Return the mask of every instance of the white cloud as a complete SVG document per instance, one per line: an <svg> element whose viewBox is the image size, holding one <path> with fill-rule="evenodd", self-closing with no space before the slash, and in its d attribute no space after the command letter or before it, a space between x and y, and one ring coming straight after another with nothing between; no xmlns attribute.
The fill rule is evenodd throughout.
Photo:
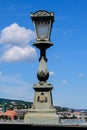
<svg viewBox="0 0 87 130"><path fill-rule="evenodd" d="M35 34L32 30L28 29L24 28L26 27L21 27L16 23L14 23L9 26L3 29L0 33L0 44L4 44L2 43L7 44L18 44L23 45L21 44L26 44L31 41L31 40L35 38Z"/></svg>
<svg viewBox="0 0 87 130"><path fill-rule="evenodd" d="M10 75L12 76L8 75L4 75L0 77L0 96L3 98L13 99L22 100L29 101L33 101L33 90L31 86L33 85L29 83L24 81L18 76L16 75L17 76L13 75L14 76Z"/></svg>
<svg viewBox="0 0 87 130"><path fill-rule="evenodd" d="M60 81L65 84L68 83L68 82L69 81L65 80Z"/></svg>
<svg viewBox="0 0 87 130"><path fill-rule="evenodd" d="M51 76L55 75L56 74L52 71L50 71L49 74Z"/></svg>
<svg viewBox="0 0 87 130"><path fill-rule="evenodd" d="M29 46L24 47L22 48L23 47L14 46L13 47L6 51L2 57L1 57L0 61L12 62L21 61L30 61L35 59L37 55L36 54L36 50L33 48Z"/></svg>
<svg viewBox="0 0 87 130"><path fill-rule="evenodd" d="M0 70L0 75L1 77L2 73Z"/></svg>
<svg viewBox="0 0 87 130"><path fill-rule="evenodd" d="M30 41L34 39L35 38L35 34L32 30L28 29L27 29L24 27L20 27L17 23L13 23L13 24L3 29L0 33L0 42L1 46L0 57L0 62L4 61L5 62L10 62L25 61L31 61L35 59L36 59L37 56L36 51L34 48L29 45L28 45Z"/></svg>
<svg viewBox="0 0 87 130"><path fill-rule="evenodd" d="M72 33L79 32L81 30L77 29L71 29L64 31L63 34L66 35Z"/></svg>
<svg viewBox="0 0 87 130"><path fill-rule="evenodd" d="M80 73L79 76L80 78L85 76L83 75L85 74Z"/></svg>

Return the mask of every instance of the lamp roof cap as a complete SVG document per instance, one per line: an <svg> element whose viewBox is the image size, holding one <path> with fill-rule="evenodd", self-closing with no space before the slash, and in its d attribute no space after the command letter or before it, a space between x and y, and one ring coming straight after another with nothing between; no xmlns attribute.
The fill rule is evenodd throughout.
<svg viewBox="0 0 87 130"><path fill-rule="evenodd" d="M32 11L30 15L33 21L34 20L42 20L40 19L45 20L50 20L48 19L52 20L53 23L54 19L54 12L49 12L45 10L40 10L33 13Z"/></svg>

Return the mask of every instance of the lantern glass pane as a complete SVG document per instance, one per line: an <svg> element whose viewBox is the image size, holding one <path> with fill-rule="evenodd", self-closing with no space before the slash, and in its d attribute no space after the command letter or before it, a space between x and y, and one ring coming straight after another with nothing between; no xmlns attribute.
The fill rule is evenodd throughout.
<svg viewBox="0 0 87 130"><path fill-rule="evenodd" d="M44 22L39 22L36 24L37 38L45 40L44 39L44 38L48 38L49 36L49 23L47 22L48 23Z"/></svg>

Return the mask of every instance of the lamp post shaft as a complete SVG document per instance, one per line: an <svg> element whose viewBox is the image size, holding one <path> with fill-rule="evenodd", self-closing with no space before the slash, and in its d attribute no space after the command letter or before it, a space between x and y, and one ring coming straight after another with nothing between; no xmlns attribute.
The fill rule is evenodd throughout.
<svg viewBox="0 0 87 130"><path fill-rule="evenodd" d="M44 60L47 61L46 54L46 48L45 50L44 48L40 50L40 55L39 62L43 56L44 58Z"/></svg>

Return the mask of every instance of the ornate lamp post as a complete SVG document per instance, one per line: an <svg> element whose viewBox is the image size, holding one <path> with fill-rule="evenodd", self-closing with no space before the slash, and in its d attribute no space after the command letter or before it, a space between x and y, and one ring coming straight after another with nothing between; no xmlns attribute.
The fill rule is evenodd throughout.
<svg viewBox="0 0 87 130"><path fill-rule="evenodd" d="M45 62L47 61L46 54L46 49L53 45L50 41L50 36L51 32L52 24L54 20L54 16L52 12L50 13L46 11L42 10L40 11L39 11L35 13L31 13L31 17L34 24L35 29L36 33L36 41L33 45L40 49L40 56L39 60L40 62L40 66L38 71L37 76L40 81L46 81L48 79L49 75L49 73L47 69L46 64ZM43 61L43 65L42 63Z"/></svg>
<svg viewBox="0 0 87 130"><path fill-rule="evenodd" d="M51 84L47 83L47 81L49 77L49 72L47 66L46 49L47 49L53 45L51 41L50 40L51 31L53 22L54 22L54 14L53 12L49 12L44 10L41 10L34 13L31 13L31 18L34 24L35 29L36 33L36 39L35 43L32 44L40 50L39 67L37 73L37 77L39 81L36 85L35 83L33 87L34 91L34 101L32 107L27 114L25 114L24 122L30 124L58 124L59 122L59 118L57 114L56 115L56 110L53 106L52 93L53 86Z"/></svg>

